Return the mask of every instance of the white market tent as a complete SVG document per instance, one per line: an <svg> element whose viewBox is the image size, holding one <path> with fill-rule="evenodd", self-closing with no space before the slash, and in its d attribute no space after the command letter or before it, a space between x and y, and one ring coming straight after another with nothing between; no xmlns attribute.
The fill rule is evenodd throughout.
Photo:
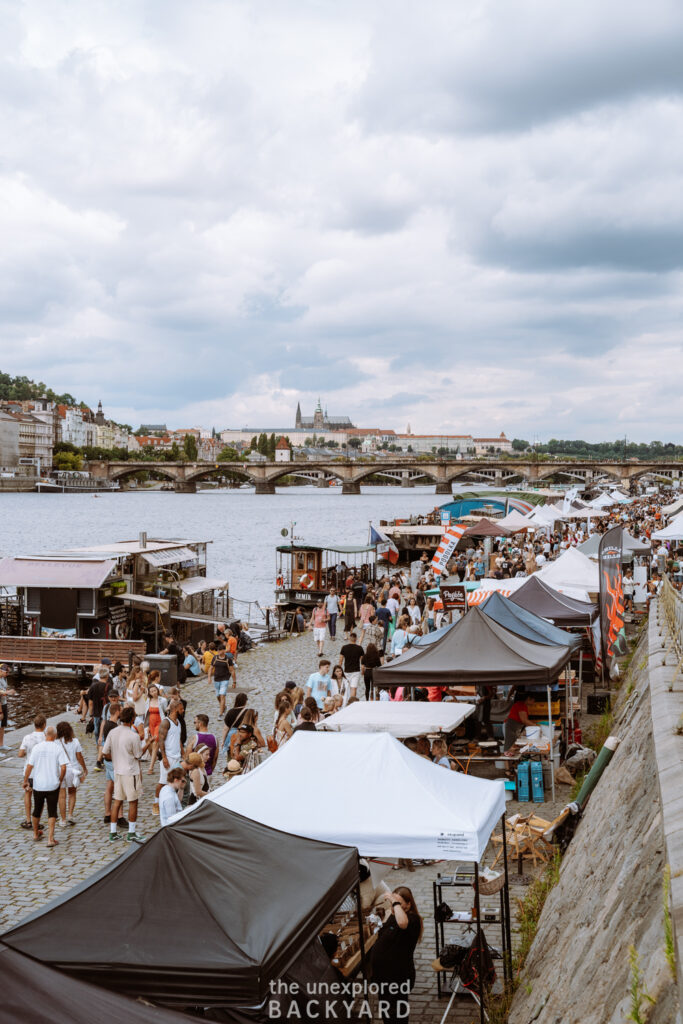
<svg viewBox="0 0 683 1024"><path fill-rule="evenodd" d="M501 526L512 533L525 531L534 528L534 524L524 515L514 508L504 517L496 521L497 525Z"/></svg>
<svg viewBox="0 0 683 1024"><path fill-rule="evenodd" d="M549 507L541 506L536 506L525 518L528 524L543 528L549 528L560 516L553 510L551 512Z"/></svg>
<svg viewBox="0 0 683 1024"><path fill-rule="evenodd" d="M363 702L359 701L346 707L324 719L317 725L318 731L325 731L365 733L385 732L397 738L402 738L442 732L447 733L454 731L468 717L476 711L476 706L464 703L448 702L409 701L401 702L379 701Z"/></svg>
<svg viewBox="0 0 683 1024"><path fill-rule="evenodd" d="M247 775L237 777L203 798L257 821L290 834L356 847L363 857L453 859L480 862L491 834L505 810L504 781L491 781L450 771L414 753L389 734L298 732L276 753ZM180 814L193 812L202 801Z"/></svg>
<svg viewBox="0 0 683 1024"><path fill-rule="evenodd" d="M592 508L598 509L602 509L610 507L616 503L616 499L603 492L590 501L589 504Z"/></svg>
<svg viewBox="0 0 683 1024"><path fill-rule="evenodd" d="M575 548L569 547L557 559L544 565L538 574L540 579L549 586L559 589L571 588L584 591L593 592L599 592L599 574L597 566L586 556Z"/></svg>
<svg viewBox="0 0 683 1024"><path fill-rule="evenodd" d="M683 539L683 513L678 515L665 527L651 534L651 540L658 540L662 541L671 540Z"/></svg>
<svg viewBox="0 0 683 1024"><path fill-rule="evenodd" d="M683 497L677 499L668 505L662 507L661 512L668 517L677 515L679 512L683 511Z"/></svg>

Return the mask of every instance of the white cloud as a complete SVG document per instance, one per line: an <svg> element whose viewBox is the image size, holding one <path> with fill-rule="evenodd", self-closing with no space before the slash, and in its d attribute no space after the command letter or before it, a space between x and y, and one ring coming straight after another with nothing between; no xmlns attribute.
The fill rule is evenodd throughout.
<svg viewBox="0 0 683 1024"><path fill-rule="evenodd" d="M104 406L123 419L226 425L291 423L297 399L309 410L320 392L331 411L350 414L359 423L423 430L505 430L511 435L682 438L672 406L682 388L680 271L683 260L681 8L668 0L655 0L646 8L583 0L563 9L534 0L464 6L438 0L424 8L402 0L361 2L179 0L0 2L0 121L3 137L0 183L2 369L35 377Z"/></svg>

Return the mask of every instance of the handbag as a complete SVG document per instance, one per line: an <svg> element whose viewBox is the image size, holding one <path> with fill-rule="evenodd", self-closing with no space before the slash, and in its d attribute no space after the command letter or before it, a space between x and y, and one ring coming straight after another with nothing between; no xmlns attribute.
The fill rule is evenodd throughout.
<svg viewBox="0 0 683 1024"><path fill-rule="evenodd" d="M268 749L271 753L277 752L278 748L278 744L273 735L268 735L266 740Z"/></svg>
<svg viewBox="0 0 683 1024"><path fill-rule="evenodd" d="M444 922L450 920L453 915L452 908L443 900L437 907L435 911L435 920L438 922Z"/></svg>
<svg viewBox="0 0 683 1024"><path fill-rule="evenodd" d="M86 726L85 730L86 734L90 734L94 733L94 722L91 718L86 725Z"/></svg>

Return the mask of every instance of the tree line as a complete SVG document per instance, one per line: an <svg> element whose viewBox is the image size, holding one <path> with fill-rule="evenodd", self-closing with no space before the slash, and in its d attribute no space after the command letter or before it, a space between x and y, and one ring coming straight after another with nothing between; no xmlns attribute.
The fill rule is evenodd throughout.
<svg viewBox="0 0 683 1024"><path fill-rule="evenodd" d="M624 439L593 443L582 440L566 440L550 439L546 444L532 444L526 440L515 438L512 442L513 449L518 452L532 451L541 454L568 457L587 460L611 460L615 461L635 458L642 461L669 460L683 458L683 445L654 441L647 443L630 442Z"/></svg>

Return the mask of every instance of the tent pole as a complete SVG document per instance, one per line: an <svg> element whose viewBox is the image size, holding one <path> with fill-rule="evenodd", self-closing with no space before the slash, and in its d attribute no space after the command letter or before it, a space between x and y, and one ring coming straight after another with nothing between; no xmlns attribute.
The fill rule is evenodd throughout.
<svg viewBox="0 0 683 1024"><path fill-rule="evenodd" d="M553 750L553 735L554 729L552 716L551 697L551 689L550 685L547 685L547 700L548 708L549 730L549 752L551 772L551 789L553 803L555 800L555 784L554 773Z"/></svg>
<svg viewBox="0 0 683 1024"><path fill-rule="evenodd" d="M478 949L477 953L478 965L477 965L479 981L478 988L480 1011L480 1024L485 1024L486 1018L484 1010L484 1001L483 962L482 939L479 886L479 866L476 860L474 866L475 909L477 924L477 941Z"/></svg>
<svg viewBox="0 0 683 1024"><path fill-rule="evenodd" d="M365 981L366 977L366 967L365 960L366 954L362 910L360 884L360 875L355 887L355 895L357 906L357 914L359 930L359 940L360 962L359 966Z"/></svg>
<svg viewBox="0 0 683 1024"><path fill-rule="evenodd" d="M512 958L511 935L510 910L509 895L509 875L507 853L506 828L505 812L501 819L502 824L504 873L505 874L504 893L505 923L505 932L507 952L507 957L505 965L509 981L512 982Z"/></svg>

